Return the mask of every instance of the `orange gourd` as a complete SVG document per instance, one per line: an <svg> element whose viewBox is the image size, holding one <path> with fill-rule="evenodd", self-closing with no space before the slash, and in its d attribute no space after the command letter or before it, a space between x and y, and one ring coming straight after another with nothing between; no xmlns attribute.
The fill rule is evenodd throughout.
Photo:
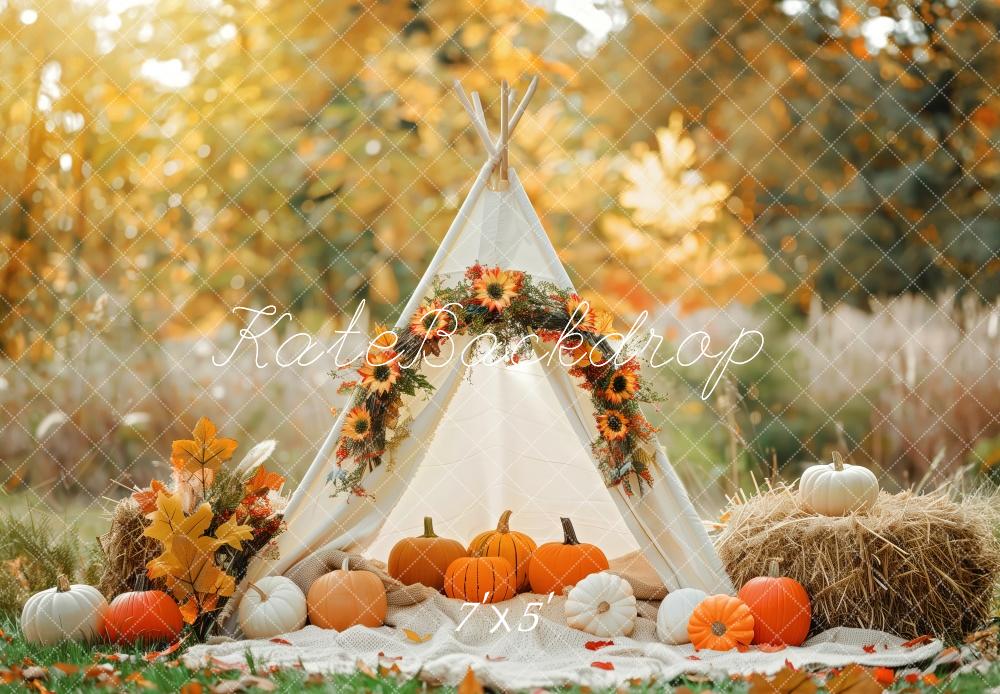
<svg viewBox="0 0 1000 694"><path fill-rule="evenodd" d="M173 641L179 636L183 628L183 619L179 607L171 597L162 591L152 590L121 593L112 600L106 613L101 634L110 641L120 644L133 644L139 642Z"/></svg>
<svg viewBox="0 0 1000 694"><path fill-rule="evenodd" d="M456 559L448 568L445 576L444 591L448 597L470 602L490 604L513 598L516 594L516 576L514 568L506 559L498 557L474 556Z"/></svg>
<svg viewBox="0 0 1000 694"><path fill-rule="evenodd" d="M811 617L810 601L807 592L801 584L793 579L779 575L779 563L777 559L771 559L768 576L753 578L744 585L737 596L746 603L754 618L754 644L784 645L797 646L804 642L809 632Z"/></svg>
<svg viewBox="0 0 1000 694"><path fill-rule="evenodd" d="M405 584L410 585L419 583L439 591L443 588L445 573L448 567L456 558L469 556L464 547L456 540L438 537L434 531L431 517L424 517L424 535L402 539L394 545L388 557L387 568L390 575Z"/></svg>
<svg viewBox="0 0 1000 694"><path fill-rule="evenodd" d="M324 574L310 586L307 596L307 610L310 622L315 626L342 631L356 625L375 627L383 625L387 612L387 596L381 579L371 571L349 569L349 558L345 558L341 569Z"/></svg>
<svg viewBox="0 0 1000 694"><path fill-rule="evenodd" d="M726 651L736 648L744 648L750 644L754 636L754 617L745 603L738 598L725 595L714 595L708 597L696 607L688 623L688 636L696 650L703 649Z"/></svg>
<svg viewBox="0 0 1000 694"><path fill-rule="evenodd" d="M509 530L509 522L512 511L507 509L500 517L496 529L481 533L474 538L468 547L470 556L480 551L482 556L504 558L514 567L516 575L516 588L519 592L528 588L528 569L531 556L537 546L534 540L524 533Z"/></svg>
<svg viewBox="0 0 1000 694"><path fill-rule="evenodd" d="M607 557L597 546L579 542L572 524L569 518L561 518L565 541L546 543L535 549L529 562L528 577L532 592L543 594L554 593L559 596L567 586L574 585L590 574L609 569Z"/></svg>

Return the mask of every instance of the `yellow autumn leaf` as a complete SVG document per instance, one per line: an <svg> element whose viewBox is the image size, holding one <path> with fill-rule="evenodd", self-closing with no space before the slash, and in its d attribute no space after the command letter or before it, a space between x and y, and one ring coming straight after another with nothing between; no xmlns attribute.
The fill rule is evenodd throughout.
<svg viewBox="0 0 1000 694"><path fill-rule="evenodd" d="M145 517L152 523L143 531L143 535L165 543L183 523L185 516L180 499L176 496L161 490L156 499L156 510Z"/></svg>
<svg viewBox="0 0 1000 694"><path fill-rule="evenodd" d="M232 517L217 528L215 532L216 546L220 547L224 545L228 545L238 550L242 548L242 542L251 540L253 537L253 531L250 525L242 525L238 523L235 517Z"/></svg>
<svg viewBox="0 0 1000 694"><path fill-rule="evenodd" d="M426 642L432 638L432 634L428 633L422 635L410 629L404 628L403 631L408 640L418 644Z"/></svg>
<svg viewBox="0 0 1000 694"><path fill-rule="evenodd" d="M238 444L235 440L216 437L217 430L214 424L207 418L202 417L198 422L193 432L194 438L189 440L175 440L172 446L171 463L175 468L192 473L197 473L206 470L217 470L223 463L231 458Z"/></svg>

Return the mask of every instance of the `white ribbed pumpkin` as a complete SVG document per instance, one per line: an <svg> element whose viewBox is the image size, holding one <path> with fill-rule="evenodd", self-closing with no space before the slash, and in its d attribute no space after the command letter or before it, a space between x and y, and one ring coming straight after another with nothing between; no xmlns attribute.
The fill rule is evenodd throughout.
<svg viewBox="0 0 1000 694"><path fill-rule="evenodd" d="M870 470L861 466L846 464L839 453L834 451L832 455L834 463L814 465L806 469L801 476L799 494L804 507L814 513L830 516L843 516L852 512L866 510L874 504L879 492L879 485L875 474Z"/></svg>
<svg viewBox="0 0 1000 694"><path fill-rule="evenodd" d="M634 629L637 616L636 600L630 584L618 576L604 572L590 574L569 590L565 605L566 622L569 626L600 637L620 636L629 635Z"/></svg>
<svg viewBox="0 0 1000 694"><path fill-rule="evenodd" d="M21 627L26 642L41 645L52 645L68 640L88 642L94 641L97 637L109 606L103 595L94 587L83 584L70 584L65 576L59 575L56 587L44 590L31 596L23 606L21 617Z"/></svg>
<svg viewBox="0 0 1000 694"><path fill-rule="evenodd" d="M683 588L671 592L663 599L657 614L657 635L660 640L668 644L676 645L689 643L688 630L688 623L695 608L708 597L707 593L701 590L692 588Z"/></svg>
<svg viewBox="0 0 1000 694"><path fill-rule="evenodd" d="M250 585L239 606L239 621L242 632L248 638L258 639L269 638L300 629L305 625L307 612L306 599L300 588L291 580L282 576L272 576L263 578Z"/></svg>

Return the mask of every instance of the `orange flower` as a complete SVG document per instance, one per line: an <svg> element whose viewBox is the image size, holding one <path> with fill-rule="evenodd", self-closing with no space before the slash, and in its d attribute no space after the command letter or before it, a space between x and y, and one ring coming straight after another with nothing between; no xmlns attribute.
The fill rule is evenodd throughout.
<svg viewBox="0 0 1000 694"><path fill-rule="evenodd" d="M605 356L597 346L592 346L583 341L581 344L571 349L564 348L569 355L571 360L569 365L571 368L582 369L594 366L603 366L606 360Z"/></svg>
<svg viewBox="0 0 1000 694"><path fill-rule="evenodd" d="M398 336L384 324L376 324L374 327L374 333L375 337L371 343L374 346L392 349L398 340Z"/></svg>
<svg viewBox="0 0 1000 694"><path fill-rule="evenodd" d="M610 441L623 439L628 434L628 427L626 418L620 413L613 410L610 410L602 414L596 416L598 429L604 438Z"/></svg>
<svg viewBox="0 0 1000 694"><path fill-rule="evenodd" d="M601 335L605 335L611 331L613 326L613 317L611 313L607 311L599 309L592 309L589 319L590 325L590 330L596 334Z"/></svg>
<svg viewBox="0 0 1000 694"><path fill-rule="evenodd" d="M433 339L446 335L450 317L448 313L442 309L441 301L435 300L419 307L410 321L410 331L422 338L426 337Z"/></svg>
<svg viewBox="0 0 1000 694"><path fill-rule="evenodd" d="M639 389L639 380L637 375L632 370L620 369L613 373L603 393L604 398L610 402L615 404L619 404L632 398Z"/></svg>
<svg viewBox="0 0 1000 694"><path fill-rule="evenodd" d="M382 394L388 393L399 378L400 372L400 367L396 358L396 353L391 351L381 352L371 352L367 355L366 362L358 371L361 378L361 385L370 391Z"/></svg>
<svg viewBox="0 0 1000 694"><path fill-rule="evenodd" d="M483 271L481 276L473 282L472 288L474 295L474 301L493 312L500 312L509 306L522 288L524 276L521 272L500 270L498 267Z"/></svg>
<svg viewBox="0 0 1000 694"><path fill-rule="evenodd" d="M357 441L361 441L367 438L371 432L371 416L363 405L353 408L348 414L344 422L342 434L348 438Z"/></svg>

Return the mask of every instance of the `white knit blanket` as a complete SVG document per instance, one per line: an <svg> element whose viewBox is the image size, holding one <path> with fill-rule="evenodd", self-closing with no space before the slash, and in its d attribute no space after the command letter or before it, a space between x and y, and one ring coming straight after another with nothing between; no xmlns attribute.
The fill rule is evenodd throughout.
<svg viewBox="0 0 1000 694"><path fill-rule="evenodd" d="M631 637L612 638L613 644L592 651L585 646L589 642L603 640L566 626L563 616L564 597L542 605L537 625L528 631L517 631L531 626L532 619L523 616L529 603L546 600L541 596L526 594L496 606L506 612L505 627L491 606L477 606L468 620L469 608L435 593L429 600L408 607L390 607L386 626L375 629L355 627L339 633L310 626L272 641L250 640L193 646L182 656L185 664L193 668L211 665L240 667L245 664L248 650L257 664L306 668L308 672L347 673L357 671L359 659L372 669L397 665L404 676L416 675L446 684L458 684L470 666L483 683L503 690L576 684L607 688L630 678L669 680L685 673L718 675L778 672L787 662L796 667L861 665L899 667L929 660L943 648L939 641L904 648L902 639L882 632L847 628L832 629L810 639L805 645L767 653L754 647L746 652L695 651L691 645L669 646L655 641L655 603L640 602L641 616ZM406 635L404 628L427 640L420 643ZM600 669L595 662L612 664L613 670Z"/></svg>

